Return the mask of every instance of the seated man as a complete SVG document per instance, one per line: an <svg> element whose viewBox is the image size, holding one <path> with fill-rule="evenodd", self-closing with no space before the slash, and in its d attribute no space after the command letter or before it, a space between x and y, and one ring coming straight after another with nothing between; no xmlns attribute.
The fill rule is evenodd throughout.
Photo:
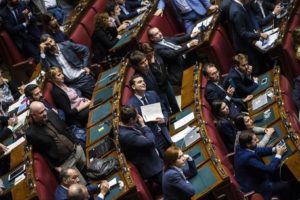
<svg viewBox="0 0 300 200"><path fill-rule="evenodd" d="M120 113L119 138L120 146L126 157L130 161L135 165L141 174L143 179L146 179L151 182L155 182L161 185L162 184L163 162L159 156L155 144L155 139L154 135L149 127L145 125L143 118L139 115L133 106L125 106L121 108Z"/></svg>
<svg viewBox="0 0 300 200"><path fill-rule="evenodd" d="M143 12L145 12L147 9L146 5L144 2L144 1L139 2L124 0L115 0L116 3L119 4L121 11L120 16L119 14L119 19L122 23L122 21L131 19L137 16ZM140 7L142 8L137 8ZM141 7L142 6L144 7Z"/></svg>
<svg viewBox="0 0 300 200"><path fill-rule="evenodd" d="M81 183L86 184L84 177L81 175L80 171L86 167L86 158L84 152L82 148L78 143L66 129L66 124L51 110L47 110L42 102L35 101L30 104L30 115L32 122L26 132L27 142L32 145L34 151L39 152L47 160L50 167L54 168L58 171L61 171L62 168L66 168L73 167L78 171Z"/></svg>
<svg viewBox="0 0 300 200"><path fill-rule="evenodd" d="M171 108L171 102L173 102L172 105L172 111L178 112L179 108L172 88L167 78L167 73L162 61L159 63L156 61L149 63L145 54L139 51L135 51L131 53L129 60L131 65L133 66L135 70L135 74L138 74L142 76L145 82L147 87L147 91L149 90L153 90L159 95L161 100L168 112L169 113L171 113L170 106ZM168 94L168 89L172 91L173 95Z"/></svg>
<svg viewBox="0 0 300 200"><path fill-rule="evenodd" d="M176 12L177 17L178 21L182 22L184 25L187 33L191 33L197 21L205 17L208 11L214 11L218 9L218 5L212 5L209 0L170 0L171 3ZM165 7L161 7L162 10Z"/></svg>
<svg viewBox="0 0 300 200"><path fill-rule="evenodd" d="M231 118L235 118L240 112L242 109L244 105L243 103L248 101L252 99L253 97L254 96L250 95L243 99L237 98L233 98L234 92L235 92L235 88L229 85L229 86L226 90L223 85L223 84L220 79L220 75L218 70L213 63L206 63L203 68L203 75L205 75L206 76L208 80L205 91L205 97L206 99L210 104L215 101L218 100L227 102L227 103L229 107L229 115Z"/></svg>
<svg viewBox="0 0 300 200"><path fill-rule="evenodd" d="M256 147L259 140L253 131L247 130L241 133L239 137L239 145L237 146L234 158L235 168L235 175L240 185L243 192L249 192L253 190L258 193L262 194L265 200L271 200L273 195L277 196L281 199L285 199L289 200L293 199L291 191L291 185L287 182L283 181L277 182L272 182L270 178L276 170L280 164L281 159L283 154L287 151L286 147L277 145L276 147ZM275 152L276 154L275 156L269 164L264 164L262 161L261 156L265 156L274 154Z"/></svg>
<svg viewBox="0 0 300 200"><path fill-rule="evenodd" d="M49 109L53 111L58 114L61 119L64 120L65 120L65 114L61 109L57 109L51 106L44 98L41 90L38 85L34 84L30 84L25 87L24 92L25 96L29 99L30 102L37 101L39 101L43 103L47 109Z"/></svg>
<svg viewBox="0 0 300 200"><path fill-rule="evenodd" d="M89 195L87 187L81 184L72 184L69 188L67 198L68 196L68 200L80 200L95 199L90 195ZM96 200L104 200L104 195L102 194L106 193L105 194L109 192L109 184L107 183L104 188L100 190L104 191L105 189L105 192L101 192L97 197Z"/></svg>
<svg viewBox="0 0 300 200"><path fill-rule="evenodd" d="M139 115L143 115L142 114L140 106L156 103L160 103L164 118L157 118L156 121L146 122L146 124L151 130L155 137L155 142L156 146L162 158L164 154L164 152L170 145L172 143L167 126L168 114L164 106L155 91L146 91L146 84L142 76L140 75L134 75L131 79L129 83L132 90L133 90L134 94L128 101L128 105L132 105L137 108Z"/></svg>
<svg viewBox="0 0 300 200"><path fill-rule="evenodd" d="M41 37L40 49L41 57L41 63L44 70L48 70L50 68L54 66L61 68L65 77L65 82L70 86L76 88L81 91L82 95L90 99L92 95L93 90L95 86L95 81L93 77L90 73L90 69L88 68L90 64L90 54L89 49L85 46L80 44L76 44L70 41L65 41L60 43L56 43L52 37L48 34L43 34ZM78 56L78 54L82 54L83 58L82 61Z"/></svg>
<svg viewBox="0 0 300 200"><path fill-rule="evenodd" d="M8 0L6 6L1 10L0 15L3 21L3 25L4 27L12 38L16 45L21 51L29 56L33 56L39 62L39 47L38 49L40 35L41 33L40 29L36 26L36 18L32 14L29 8L27 7L25 2L17 0Z"/></svg>
<svg viewBox="0 0 300 200"><path fill-rule="evenodd" d="M197 45L198 45L198 39L192 39L195 37L201 32L197 29L194 29L192 33L179 37L164 38L162 34L158 28L153 27L148 30L147 34L149 39L153 45L154 48L158 55L161 56L169 72L169 80L172 85L176 85L181 86L182 76L183 71L187 64L186 63L185 54L187 50Z"/></svg>
<svg viewBox="0 0 300 200"><path fill-rule="evenodd" d="M237 54L237 55L233 57L234 66L230 69L229 73L227 78L228 82L227 84L235 88L235 93L237 97L244 98L252 93L258 86L258 78L252 76L252 66L248 64L248 56L247 56L243 54Z"/></svg>
<svg viewBox="0 0 300 200"><path fill-rule="evenodd" d="M62 169L59 176L60 181L60 185L56 188L55 196L55 200L67 200L68 190L69 190L71 185L73 184L77 184L80 182L79 177L78 171L72 168L65 168L67 169ZM92 196L92 195L100 192L101 196L103 196L104 197L108 191L109 188L108 183L107 181L103 181L98 185L89 185L87 186L87 190L88 194ZM100 191L101 189L101 193Z"/></svg>
<svg viewBox="0 0 300 200"><path fill-rule="evenodd" d="M17 124L18 120L18 118L16 117L0 116L0 142L7 138L8 136L13 134L13 132L7 127L9 126L13 126Z"/></svg>

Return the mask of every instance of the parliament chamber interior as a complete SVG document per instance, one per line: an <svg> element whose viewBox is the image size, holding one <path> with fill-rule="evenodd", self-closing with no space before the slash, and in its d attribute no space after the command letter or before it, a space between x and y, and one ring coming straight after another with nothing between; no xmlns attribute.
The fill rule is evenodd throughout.
<svg viewBox="0 0 300 200"><path fill-rule="evenodd" d="M300 199L300 124L299 120L300 88L298 77L300 73L300 0L98 0L55 1L61 3L54 7L45 7L46 11L38 12L36 1L49 5L49 1L19 0L0 1L0 97L1 102L0 119L0 199L7 200L39 199L44 200L66 199L183 200L188 199L227 200ZM66 182L71 181L62 172L69 167L75 168L86 180L83 185L96 185L99 189L92 194L89 186L85 187L89 193L88 197L73 198ZM167 153L170 147L177 148L187 160L180 171L172 165L167 169ZM84 167L80 169L73 163L68 166L63 158L70 145L77 156L79 146L84 153ZM249 142L242 149L242 140L246 129L255 135L257 146L251 150ZM167 176L172 170L182 174L182 186L168 182ZM55 16L59 28L54 31L49 29L47 22L48 11L51 21ZM238 116L252 120L251 128L240 128L242 122L237 120ZM115 19L113 31L102 27L105 20ZM160 181L155 181L148 174L159 167ZM63 135L57 127L62 127L70 133L76 142ZM43 106L43 119L39 119L34 106ZM14 84L19 95L8 102L13 92L10 82ZM191 168L190 162L194 163L195 173L190 177L184 173ZM241 151L253 152L253 157L245 161ZM144 143L129 137L129 129L136 132L136 137ZM39 98L35 100L33 92L37 87L41 89ZM255 148L273 151L268 154L258 154ZM58 195L58 186L65 190L64 197ZM58 121L52 124L36 122L39 120ZM51 130L46 139L42 137L46 128ZM64 16L56 15L57 8L63 9ZM132 120L143 129L133 129ZM273 6L271 10L264 10L267 3ZM64 54L64 47L75 53ZM78 102L69 97L75 92ZM265 139L264 134L269 136L264 144L258 142ZM128 114L132 106L136 107L132 112L135 116ZM116 6L121 14L115 18ZM151 154L155 162L144 157ZM65 82L57 82L59 74ZM193 19L189 20L190 13L196 13ZM264 131L259 133L255 131L256 126ZM155 139L150 139L146 127ZM59 149L64 149L58 154L51 155ZM50 146L48 138L55 137ZM41 30L30 34L35 27ZM58 50L46 46L57 45ZM37 85L30 92L27 87ZM83 183L78 175L76 183ZM141 93L148 98L144 103ZM32 37L39 32L37 41ZM84 76L87 83L80 83ZM247 79L251 84L241 83ZM64 112L63 116L58 115L60 110ZM69 4L65 10L63 2ZM207 85L215 88L209 91ZM69 102L66 110L65 99ZM188 187L192 193L184 191ZM276 190L275 182L280 184ZM142 79L142 84L135 81ZM197 7L200 1L202 8ZM89 94L88 85L92 88ZM241 10L235 10L240 5ZM183 156L178 156L176 162Z"/></svg>

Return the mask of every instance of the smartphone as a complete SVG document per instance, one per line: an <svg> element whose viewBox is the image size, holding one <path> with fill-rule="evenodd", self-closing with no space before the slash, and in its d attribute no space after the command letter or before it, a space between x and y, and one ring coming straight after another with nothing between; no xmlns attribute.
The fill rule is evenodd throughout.
<svg viewBox="0 0 300 200"><path fill-rule="evenodd" d="M236 85L233 79L229 79L229 85L234 88L236 88Z"/></svg>
<svg viewBox="0 0 300 200"><path fill-rule="evenodd" d="M9 174L8 179L9 182L13 180L20 175L25 171L25 165L22 165L19 167L11 173Z"/></svg>

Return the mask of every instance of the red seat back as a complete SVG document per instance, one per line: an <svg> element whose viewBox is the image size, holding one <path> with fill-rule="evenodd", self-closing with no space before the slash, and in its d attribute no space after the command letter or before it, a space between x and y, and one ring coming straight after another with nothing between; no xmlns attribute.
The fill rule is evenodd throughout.
<svg viewBox="0 0 300 200"><path fill-rule="evenodd" d="M153 200L153 199L150 192L147 187L138 170L132 163L127 161L130 169L131 175L136 186L137 191L139 199L142 200Z"/></svg>
<svg viewBox="0 0 300 200"><path fill-rule="evenodd" d="M47 102L49 104L53 107L55 108L56 107L52 96L53 83L49 81L48 80L44 87L43 94L44 98Z"/></svg>
<svg viewBox="0 0 300 200"><path fill-rule="evenodd" d="M129 67L127 71L126 75L124 79L124 84L123 84L124 86L121 100L121 104L123 105L127 105L128 100L130 99L133 94L133 93L129 85L129 82L131 78L134 74L135 72L134 68L130 67Z"/></svg>
<svg viewBox="0 0 300 200"><path fill-rule="evenodd" d="M296 15L293 16L291 20L291 22L289 26L289 32L293 32L295 29L295 28L299 27L300 23L300 16L296 14Z"/></svg>
<svg viewBox="0 0 300 200"><path fill-rule="evenodd" d="M90 37L91 38L94 31L95 26L94 23L94 18L96 14L95 10L93 9L89 9L86 14L85 14L81 20L80 24L82 24L86 30Z"/></svg>
<svg viewBox="0 0 300 200"><path fill-rule="evenodd" d="M36 182L36 186L38 194L38 198L41 200L52 200L56 198L54 196L56 188L58 186L58 182L56 178L49 167L48 164L44 158L38 153L34 152L33 155L33 166L34 174Z"/></svg>
<svg viewBox="0 0 300 200"><path fill-rule="evenodd" d="M234 55L234 50L232 46L228 36L225 30L222 26L219 26L217 30L214 34L212 38L212 40L210 44L212 53L216 62L218 62L216 64L218 65L222 73L222 74L227 73L228 73L230 68L233 64L232 62L232 58L235 54Z"/></svg>
<svg viewBox="0 0 300 200"><path fill-rule="evenodd" d="M72 34L71 33L70 40L71 40L76 43L82 44L86 46L91 50L91 38L88 33L87 31L82 24L78 24L76 28Z"/></svg>
<svg viewBox="0 0 300 200"><path fill-rule="evenodd" d="M284 42L282 52L283 50L283 62L284 62L282 67L291 72L289 73L293 75L293 77L298 77L296 76L300 75L300 66L299 62L296 58L295 56L295 52L293 46L293 42L292 33L288 32L286 38Z"/></svg>
<svg viewBox="0 0 300 200"><path fill-rule="evenodd" d="M95 3L90 7L93 9L98 13L104 12L107 4L108 2L108 0L96 0Z"/></svg>

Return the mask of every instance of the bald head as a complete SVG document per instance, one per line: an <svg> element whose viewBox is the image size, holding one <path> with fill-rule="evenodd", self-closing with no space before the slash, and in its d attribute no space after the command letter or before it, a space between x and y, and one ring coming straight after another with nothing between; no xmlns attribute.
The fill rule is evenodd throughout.
<svg viewBox="0 0 300 200"><path fill-rule="evenodd" d="M30 108L30 113L32 117L34 122L38 123L42 123L46 122L48 118L47 116L47 112L45 107L44 104L38 101L33 101L30 105L29 110Z"/></svg>
<svg viewBox="0 0 300 200"><path fill-rule="evenodd" d="M160 42L163 38L163 36L161 32L158 28L154 27L153 27L149 29L147 33L148 35L149 40L152 42Z"/></svg>
<svg viewBox="0 0 300 200"><path fill-rule="evenodd" d="M68 200L88 200L89 198L88 190L87 190L86 186L85 186L81 184L73 184L69 187L68 192Z"/></svg>

